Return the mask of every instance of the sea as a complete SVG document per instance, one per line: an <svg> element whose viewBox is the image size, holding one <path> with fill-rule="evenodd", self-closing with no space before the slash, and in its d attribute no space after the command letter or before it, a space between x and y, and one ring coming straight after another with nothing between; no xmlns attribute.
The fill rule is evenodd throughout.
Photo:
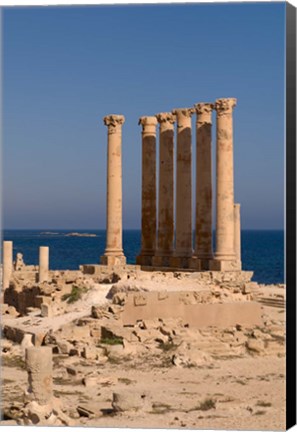
<svg viewBox="0 0 297 432"><path fill-rule="evenodd" d="M3 240L13 240L13 250L14 258L18 252L22 253L25 264L30 265L38 265L39 246L49 246L50 254L50 270L73 270L78 269L80 264L94 264L99 263L100 256L104 253L106 238L106 230L55 230L44 229L40 230L4 230L2 234ZM284 278L284 231L278 230L243 230L241 234L242 264L243 270L254 270L253 280L265 284L285 283ZM134 264L141 247L141 230L123 230L123 247L128 264ZM94 237L67 236L72 232L80 233L95 234Z"/></svg>

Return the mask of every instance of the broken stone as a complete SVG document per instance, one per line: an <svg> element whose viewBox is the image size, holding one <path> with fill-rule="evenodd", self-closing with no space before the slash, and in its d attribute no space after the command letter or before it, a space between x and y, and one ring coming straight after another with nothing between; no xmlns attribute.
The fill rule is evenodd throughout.
<svg viewBox="0 0 297 432"><path fill-rule="evenodd" d="M246 344L247 349L251 351L259 354L263 354L265 350L265 346L264 341L258 339L250 338L249 338Z"/></svg>
<svg viewBox="0 0 297 432"><path fill-rule="evenodd" d="M83 406L81 405L77 407L77 410L80 416L91 418L92 418L96 415L95 414L94 410L90 409L90 407L85 405Z"/></svg>
<svg viewBox="0 0 297 432"><path fill-rule="evenodd" d="M53 313L51 305L44 303L42 304L41 305L41 316L44 317L49 317L49 318L53 317Z"/></svg>
<svg viewBox="0 0 297 432"><path fill-rule="evenodd" d="M87 346L83 348L82 355L85 359L92 360L96 360L98 356L97 350L96 347L92 346Z"/></svg>
<svg viewBox="0 0 297 432"><path fill-rule="evenodd" d="M130 391L126 390L122 390L117 392L113 393L113 397L112 406L115 412L136 411L140 411L148 407L148 396L144 393L137 393Z"/></svg>

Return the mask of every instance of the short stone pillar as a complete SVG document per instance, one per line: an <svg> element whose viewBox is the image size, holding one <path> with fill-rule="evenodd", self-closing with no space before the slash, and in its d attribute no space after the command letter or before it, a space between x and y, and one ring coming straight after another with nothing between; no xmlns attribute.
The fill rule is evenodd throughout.
<svg viewBox="0 0 297 432"><path fill-rule="evenodd" d="M156 255L153 259L153 266L170 267L170 260L173 254L174 244L174 128L175 116L171 113L159 113L156 116L160 125L159 134L159 178L158 211L158 237Z"/></svg>
<svg viewBox="0 0 297 432"><path fill-rule="evenodd" d="M40 248L39 246L39 282L41 283L47 281L48 281L49 265L49 247L45 246L41 246Z"/></svg>
<svg viewBox="0 0 297 432"><path fill-rule="evenodd" d="M234 181L233 158L233 109L236 105L236 99L230 98L228 99L220 99L216 100L215 107L217 115L217 128L216 135L217 139L216 158L217 162L216 167L216 246L215 259L210 262L210 269L225 271L238 270L234 249Z"/></svg>
<svg viewBox="0 0 297 432"><path fill-rule="evenodd" d="M156 245L156 132L157 120L155 116L149 116L139 118L139 124L142 125L142 205L141 228L141 251L136 260L136 264L147 266L152 266L152 259L155 253Z"/></svg>
<svg viewBox="0 0 297 432"><path fill-rule="evenodd" d="M181 268L185 268L189 267L191 257L193 253L192 242L192 180L192 150L191 117L194 111L192 108L175 109L171 112L177 117L177 145L176 174L176 240L174 256L170 261L172 267Z"/></svg>
<svg viewBox="0 0 297 432"><path fill-rule="evenodd" d="M52 351L52 347L28 347L25 352L26 365L28 373L28 382L29 386L27 394L28 399L34 400L40 405L48 405L52 402L53 396L53 380Z"/></svg>
<svg viewBox="0 0 297 432"><path fill-rule="evenodd" d="M3 241L3 261L2 276L3 284L2 288L3 290L2 295L4 291L4 290L8 288L12 273L13 269L13 242L11 241Z"/></svg>
<svg viewBox="0 0 297 432"><path fill-rule="evenodd" d="M193 258L191 267L202 270L209 270L209 261L213 259L212 230L212 150L211 146L212 134L212 116L213 104L209 103L199 103L195 105L196 113L196 202L195 242L194 258Z"/></svg>
<svg viewBox="0 0 297 432"><path fill-rule="evenodd" d="M104 118L104 123L108 128L108 141L107 184L107 224L106 247L104 255L101 258L101 264L110 266L117 265L126 265L126 259L123 252L122 243L122 126L125 120L124 115L109 115Z"/></svg>
<svg viewBox="0 0 297 432"><path fill-rule="evenodd" d="M241 269L241 231L240 210L240 204L236 203L238 204L234 204L234 248L236 259Z"/></svg>

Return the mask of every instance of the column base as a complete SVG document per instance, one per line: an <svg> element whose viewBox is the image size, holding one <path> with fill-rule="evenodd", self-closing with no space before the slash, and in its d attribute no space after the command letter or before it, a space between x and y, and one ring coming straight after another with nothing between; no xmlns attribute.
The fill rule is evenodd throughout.
<svg viewBox="0 0 297 432"><path fill-rule="evenodd" d="M156 267L171 267L170 262L172 256L154 256L152 260L152 265Z"/></svg>
<svg viewBox="0 0 297 432"><path fill-rule="evenodd" d="M174 257L170 257L169 266L175 268L190 268L190 264L192 257L178 257L172 256Z"/></svg>
<svg viewBox="0 0 297 432"><path fill-rule="evenodd" d="M209 261L209 270L216 271L240 271L241 269L241 261L235 260L222 260L214 259Z"/></svg>
<svg viewBox="0 0 297 432"><path fill-rule="evenodd" d="M102 265L113 266L122 266L126 265L126 257L123 255L118 256L108 255L104 255L100 257L100 262Z"/></svg>
<svg viewBox="0 0 297 432"><path fill-rule="evenodd" d="M153 255L141 255L141 254L136 257L136 263L137 265L148 266L152 266Z"/></svg>
<svg viewBox="0 0 297 432"><path fill-rule="evenodd" d="M192 257L188 259L189 267L191 269L195 269L196 271L200 271L202 270L201 261L201 260L196 257Z"/></svg>

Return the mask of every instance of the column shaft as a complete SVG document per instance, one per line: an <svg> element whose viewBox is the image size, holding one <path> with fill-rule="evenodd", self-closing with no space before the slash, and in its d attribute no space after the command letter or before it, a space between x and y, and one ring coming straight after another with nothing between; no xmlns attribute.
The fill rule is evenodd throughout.
<svg viewBox="0 0 297 432"><path fill-rule="evenodd" d="M26 359L26 363L28 374L28 382L29 384L28 395L40 405L47 405L52 402L53 394L53 378L52 355L52 347L31 347L26 349L25 353Z"/></svg>
<svg viewBox="0 0 297 432"><path fill-rule="evenodd" d="M234 249L237 261L241 262L241 231L240 212L240 204L234 204Z"/></svg>
<svg viewBox="0 0 297 432"><path fill-rule="evenodd" d="M207 103L200 103L195 106L197 115L196 120L196 214L195 237L195 255L200 261L201 269L206 271L209 267L208 261L213 258L212 233L212 160L211 137L212 120L211 119L213 104Z"/></svg>
<svg viewBox="0 0 297 432"><path fill-rule="evenodd" d="M3 241L3 266L2 271L3 287L3 291L9 287L9 284L13 269L13 242L11 241Z"/></svg>
<svg viewBox="0 0 297 432"><path fill-rule="evenodd" d="M108 139L107 184L107 223L106 246L105 252L101 259L101 263L107 265L124 265L126 262L123 252L122 243L122 153L121 149L122 143L122 125L124 122L124 116L118 115L111 115L104 118L105 125L108 126Z"/></svg>
<svg viewBox="0 0 297 432"><path fill-rule="evenodd" d="M141 229L141 254L136 258L137 264L150 266L152 263L152 259L155 253L156 245L156 129L157 121L156 117L152 116L150 117L140 117L139 122L142 126L142 206Z"/></svg>
<svg viewBox="0 0 297 432"><path fill-rule="evenodd" d="M188 267L189 263L189 259L192 255L193 251L192 246L192 167L191 116L195 110L187 108L183 109L178 109L173 111L177 119L177 135L176 186L176 239L175 256L180 259L171 261L178 267Z"/></svg>
<svg viewBox="0 0 297 432"><path fill-rule="evenodd" d="M48 281L49 261L49 247L43 246L42 245L39 249L39 282L41 282Z"/></svg>
<svg viewBox="0 0 297 432"><path fill-rule="evenodd" d="M170 258L173 254L174 240L174 128L175 116L171 113L160 113L156 116L160 125L159 134L159 172L158 217L158 244L156 254L156 256L153 261L154 265L166 267L170 266Z"/></svg>
<svg viewBox="0 0 297 432"><path fill-rule="evenodd" d="M218 99L215 104L217 116L217 131L216 135L217 139L216 160L216 244L215 261L217 261L211 269L226 270L236 270L236 259L234 249L234 183L233 160L233 109L236 105L236 99L231 98L229 99Z"/></svg>

